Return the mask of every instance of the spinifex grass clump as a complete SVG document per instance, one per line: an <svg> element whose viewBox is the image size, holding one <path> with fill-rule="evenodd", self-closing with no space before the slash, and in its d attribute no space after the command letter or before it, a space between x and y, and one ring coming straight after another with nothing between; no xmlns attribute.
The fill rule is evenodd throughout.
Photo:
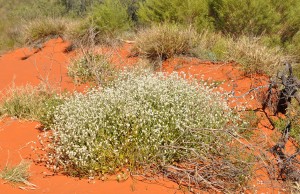
<svg viewBox="0 0 300 194"><path fill-rule="evenodd" d="M148 29L142 31L138 33L134 50L138 54L143 55L148 58L152 60L164 60L172 57L175 55L188 54L195 44L196 36L196 32L192 29L188 29L184 27L178 25L166 24L160 25L155 25Z"/></svg>
<svg viewBox="0 0 300 194"><path fill-rule="evenodd" d="M200 174L206 173L205 177L209 176L208 181L216 182L214 187L223 188L236 186L241 184L249 174L247 164L242 162L242 156L247 156L246 152L242 154L229 144L233 140L229 132L234 133L240 119L228 106L225 99L220 93L214 92L210 86L200 85L192 80L187 80L175 73L167 76L163 73L151 74L144 74L124 73L110 86L103 89L94 89L84 94L76 94L66 100L64 104L58 106L54 113L53 136L53 141L50 147L54 150L50 156L50 163L59 164L69 174L79 176L113 173L118 169L126 167L133 171L142 169L151 166L157 168L159 172L165 172L168 165L191 162L201 165L205 165ZM203 179L197 179L199 184ZM203 183L207 188L207 183Z"/></svg>

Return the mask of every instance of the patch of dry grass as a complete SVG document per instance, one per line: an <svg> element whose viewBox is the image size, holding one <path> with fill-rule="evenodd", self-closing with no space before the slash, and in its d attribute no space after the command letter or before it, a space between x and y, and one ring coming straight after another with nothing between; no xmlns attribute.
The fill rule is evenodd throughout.
<svg viewBox="0 0 300 194"><path fill-rule="evenodd" d="M0 178L10 183L22 183L27 184L29 183L28 180L30 176L29 171L30 166L30 162L22 160L18 165L14 166L10 166L6 165L0 173Z"/></svg>
<svg viewBox="0 0 300 194"><path fill-rule="evenodd" d="M284 57L280 49L276 48L270 48L264 45L260 42L259 38L254 38L243 36L235 40L232 39L227 42L228 46L227 47L226 58L228 61L232 61L236 62L242 66L242 70L247 74L257 73L262 74L274 75L280 67L283 61L284 61Z"/></svg>
<svg viewBox="0 0 300 194"><path fill-rule="evenodd" d="M67 28L68 23L71 22L65 19L61 18L39 18L39 19L31 21L25 25L23 27L22 37L23 37L25 43L29 44L33 44L42 43L48 39L51 38L61 36L62 38Z"/></svg>
<svg viewBox="0 0 300 194"><path fill-rule="evenodd" d="M191 29L184 28L177 25L165 24L153 26L152 27L141 31L137 34L136 43L134 48L134 52L138 54L142 55L152 60L164 60L172 57L176 55L185 54L189 53L192 48L195 41L196 35L195 31Z"/></svg>

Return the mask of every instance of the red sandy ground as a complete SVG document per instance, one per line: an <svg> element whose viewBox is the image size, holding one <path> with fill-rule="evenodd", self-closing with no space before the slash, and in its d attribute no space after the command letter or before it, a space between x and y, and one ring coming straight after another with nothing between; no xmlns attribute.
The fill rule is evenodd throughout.
<svg viewBox="0 0 300 194"><path fill-rule="evenodd" d="M48 41L43 48L37 51L24 48L15 50L0 57L0 91L4 91L14 82L16 86L27 84L37 85L42 81L46 81L69 91L78 90L82 90L84 86L79 87L73 85L72 81L67 75L67 67L69 60L75 53L64 53L68 43L59 39L56 39ZM121 193L126 194L133 193L154 194L166 194L183 193L175 183L169 182L167 180L159 181L159 184L151 184L148 182L140 181L130 178L123 182L98 180L90 182L85 179L81 180L63 175L53 175L45 166L32 163L30 170L31 176L29 181L37 186L34 190L23 190L16 186L15 187L9 184L2 184L0 179L0 193L7 194L43 193L50 194L94 194L98 193L113 194ZM268 80L266 77L257 75L252 77L246 77L232 64L226 64L206 62L196 59L182 57L165 61L162 67L162 71L168 72L177 71L183 71L202 79L220 82L222 88L227 91L235 90L235 95L238 96L246 92L254 85L262 85L266 84ZM17 164L23 159L31 160L36 157L31 147L38 143L38 135L44 134L36 129L38 122L21 121L8 118L0 122L0 170L8 163L13 165ZM108 49L114 63L123 66L128 64L132 65L140 60L136 57L128 57L130 54L131 45L125 44L119 48L112 51ZM274 189L266 182L271 182L263 169L256 173L261 175L250 182L255 187L247 193L284 193L278 189ZM266 137L270 137L275 131L270 129L270 124L264 119L259 125L258 134L265 134ZM251 109L258 108L260 105L252 94L249 94L245 100L240 100L239 104L248 101L247 107ZM288 147L292 147L290 141ZM269 145L271 141L266 140ZM274 183L273 186L278 184Z"/></svg>

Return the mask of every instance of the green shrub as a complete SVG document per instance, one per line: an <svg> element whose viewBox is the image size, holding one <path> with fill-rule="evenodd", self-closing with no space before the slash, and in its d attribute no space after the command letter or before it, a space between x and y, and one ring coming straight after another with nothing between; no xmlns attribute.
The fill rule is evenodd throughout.
<svg viewBox="0 0 300 194"><path fill-rule="evenodd" d="M190 52L194 45L196 34L192 29L187 29L183 27L176 25L163 24L163 25L152 26L152 27L139 32L137 36L135 45L133 50L139 54L143 55L150 59L154 60L158 59L163 60L171 57L175 55L186 54Z"/></svg>
<svg viewBox="0 0 300 194"><path fill-rule="evenodd" d="M114 173L116 169L121 169L125 167L135 170L148 165L152 165L158 168L173 164L186 161L199 156L198 160L205 160L205 165L209 165L213 157L227 167L217 172L217 176L211 171L210 176L222 182L221 173L226 173L235 168L234 183L241 184L240 176L247 177L249 172L245 168L244 164L237 161L237 152L231 144L232 138L226 131L230 129L234 131L234 127L238 126L239 118L228 106L225 99L220 93L214 92L210 86L199 85L191 80L186 80L176 73L166 76L162 73L141 75L142 74L123 73L111 86L100 90L93 89L85 94L78 93L67 99L63 105L58 106L54 114L53 141L50 146L53 150L52 165L60 164L64 171L76 176L95 175L105 173ZM207 173L204 167L202 173ZM244 151L243 156L248 155ZM228 154L233 150L233 154Z"/></svg>
<svg viewBox="0 0 300 194"><path fill-rule="evenodd" d="M241 1L233 0L212 0L210 6L212 11L212 15L215 20L215 27L225 33L229 33L238 36L245 34L258 36L264 33L268 33L267 34L275 32L277 28L277 24L279 23L280 17L270 0L239 0Z"/></svg>
<svg viewBox="0 0 300 194"><path fill-rule="evenodd" d="M114 35L117 33L128 30L132 27L132 22L127 12L127 7L122 4L120 0L104 0L103 3L94 6L90 14L89 21L95 28L97 32L103 33L106 35Z"/></svg>
<svg viewBox="0 0 300 194"><path fill-rule="evenodd" d="M63 37L67 28L67 21L61 18L42 18L44 19L40 19L34 20L29 22L24 26L22 35L25 41L25 43L30 44L37 43L41 43L48 39L59 36Z"/></svg>
<svg viewBox="0 0 300 194"><path fill-rule="evenodd" d="M295 63L297 64L293 65L293 75L296 76L299 80L300 78L300 64L299 63Z"/></svg>
<svg viewBox="0 0 300 194"><path fill-rule="evenodd" d="M291 41L287 42L286 44L286 48L289 53L295 56L296 59L299 63L300 59L300 30L299 32L295 34Z"/></svg>
<svg viewBox="0 0 300 194"><path fill-rule="evenodd" d="M103 55L90 53L86 53L81 57L72 61L70 65L68 67L68 75L77 83L95 82L102 86L107 84L111 81L112 81L115 76L117 71L114 67L114 65L110 63L108 58L107 57Z"/></svg>
<svg viewBox="0 0 300 194"><path fill-rule="evenodd" d="M226 55L228 52L228 41L232 41L231 39L226 37L219 33L215 33L205 30L207 31L204 31L198 35L195 43L195 47L191 49L191 54L196 57L205 60L218 61L222 61L226 60Z"/></svg>
<svg viewBox="0 0 300 194"><path fill-rule="evenodd" d="M171 1L167 0L148 0L140 2L139 10L137 14L141 23L147 24L164 22L179 23L189 25L193 25L196 29L201 30L206 27L210 27L210 18L208 17L209 13L209 7L208 0L186 0L188 1L175 0Z"/></svg>
<svg viewBox="0 0 300 194"><path fill-rule="evenodd" d="M281 38L281 42L283 43L291 41L295 35L300 29L300 1L296 0L288 0L280 2L275 0L271 0L276 10L280 15L280 18L279 31L276 33L279 34Z"/></svg>
<svg viewBox="0 0 300 194"><path fill-rule="evenodd" d="M85 16L90 8L94 3L98 2L98 0L86 0L82 1L74 0L59 0L59 3L64 7L67 14L68 15L72 17Z"/></svg>

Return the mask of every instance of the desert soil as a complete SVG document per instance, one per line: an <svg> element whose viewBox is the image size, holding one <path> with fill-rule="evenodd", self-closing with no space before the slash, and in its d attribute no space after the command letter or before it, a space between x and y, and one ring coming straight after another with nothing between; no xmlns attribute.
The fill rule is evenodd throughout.
<svg viewBox="0 0 300 194"><path fill-rule="evenodd" d="M74 178L60 174L54 174L46 168L44 164L34 162L38 157L32 148L39 146L38 137L45 133L38 130L39 123L31 121L17 120L14 118L5 118L0 123L0 170L7 164L16 165L23 159L32 161L30 170L31 176L29 181L37 186L32 188L21 185L11 185L0 179L0 193L7 194L43 193L48 194L94 194L98 193L113 194L119 193L128 194L130 193L141 194L153 193L158 194L165 194L184 193L177 184L162 179L154 182L148 181L144 181L130 177L125 181L117 182L115 178L106 181L82 179ZM0 57L0 91L4 91L8 88L13 85L19 86L28 84L37 85L42 82L48 83L69 91L83 91L86 85L75 86L67 75L67 66L71 58L75 56L75 52L64 52L70 44L60 39L54 39L45 43L44 47L40 49L34 49L22 48L5 54ZM165 72L182 71L201 79L217 84L226 91L235 91L236 97L245 93L252 87L265 84L269 81L266 76L257 75L250 77L245 77L235 64L227 63L214 63L197 59L185 57L178 57L165 61L162 65L161 70ZM284 193L284 189L282 189L279 182L271 181L268 177L266 172L263 168L256 171L256 176L250 183L253 188L247 193ZM110 53L113 62L123 67L127 65L133 65L141 60L136 57L130 57L131 44L125 44L116 49L103 49L100 51ZM261 118L258 127L255 131L255 142L263 141L266 149L274 144L271 137L275 135L275 131L261 112L256 113ZM249 109L256 109L261 106L254 94L248 94L245 99L240 99L238 103L243 104ZM288 149L294 149L292 144L288 141ZM236 106L233 102L232 106Z"/></svg>

